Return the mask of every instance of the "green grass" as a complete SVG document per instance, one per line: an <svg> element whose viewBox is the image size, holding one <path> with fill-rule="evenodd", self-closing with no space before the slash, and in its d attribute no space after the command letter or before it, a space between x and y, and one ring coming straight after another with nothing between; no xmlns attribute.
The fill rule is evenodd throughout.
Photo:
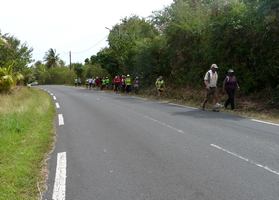
<svg viewBox="0 0 279 200"><path fill-rule="evenodd" d="M53 141L53 120L55 112L55 109L50 97L44 92L34 89L20 88L7 95L0 95L0 200L27 200L38 199L39 194L38 183L40 185L43 179L42 169L44 165L44 158L46 154L50 149Z"/></svg>

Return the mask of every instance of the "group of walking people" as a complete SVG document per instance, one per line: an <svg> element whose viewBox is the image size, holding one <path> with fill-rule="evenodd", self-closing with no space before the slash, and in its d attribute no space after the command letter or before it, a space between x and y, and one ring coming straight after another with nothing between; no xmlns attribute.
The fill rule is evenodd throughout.
<svg viewBox="0 0 279 200"><path fill-rule="evenodd" d="M90 78L86 80L87 88L92 89L93 87L97 87L101 90L106 89L113 89L115 93L121 92L129 94L132 90L137 95L139 91L140 85L139 77L132 78L129 74L125 75L116 75L111 81L108 77L100 78L98 77L94 78ZM210 68L206 73L204 77L204 83L206 90L206 94L203 102L200 109L205 110L207 102L211 99L213 100L213 106L212 111L218 111L223 105L219 103L218 90L217 92L218 74L218 67L216 64L212 64ZM236 90L240 88L235 75L233 69L229 69L225 78L223 82L223 92L227 93L228 97L224 104L225 109L230 105L231 109L235 109L235 96ZM165 83L162 76L160 76L155 80L155 85L157 92L157 96L161 97L165 90ZM74 80L76 86L81 84L80 78Z"/></svg>
<svg viewBox="0 0 279 200"><path fill-rule="evenodd" d="M121 92L131 93L133 90L137 95L139 91L140 82L138 77L135 77L133 80L132 77L128 74L126 75L119 75L115 76L112 80L108 77L97 77L87 78L85 82L86 88L90 89L94 88L98 88L101 90L109 89L113 89L116 93ZM81 85L81 81L80 78L76 78L78 79L75 79L75 86L79 86Z"/></svg>
<svg viewBox="0 0 279 200"><path fill-rule="evenodd" d="M210 70L207 71L204 78L204 82L206 90L206 93L205 98L201 106L202 110L206 110L205 109L206 104L211 97L213 98L213 111L219 111L219 107L223 107L219 102L219 100L217 90L218 75L217 70L218 72L218 67L216 64L212 64ZM223 82L223 92L226 92L228 96L227 100L225 102L224 107L227 108L230 104L232 111L235 107L235 94L236 90L240 88L235 75L233 69L229 69L227 74Z"/></svg>
<svg viewBox="0 0 279 200"><path fill-rule="evenodd" d="M131 76L128 73L125 77L125 75L120 76L120 75L115 76L113 80L112 81L114 91L117 93L120 91L122 92L131 93L132 89L136 94L138 94L139 88L139 78L137 77L133 80Z"/></svg>

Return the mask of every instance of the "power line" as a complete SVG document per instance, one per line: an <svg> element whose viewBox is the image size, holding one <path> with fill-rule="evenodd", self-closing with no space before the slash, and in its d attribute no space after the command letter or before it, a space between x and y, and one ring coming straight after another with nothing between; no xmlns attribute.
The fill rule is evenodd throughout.
<svg viewBox="0 0 279 200"><path fill-rule="evenodd" d="M84 50L79 51L75 52L72 51L72 53L77 54L83 53L88 51L92 49L102 42L106 39L107 39L108 35L106 36L97 42L92 46Z"/></svg>

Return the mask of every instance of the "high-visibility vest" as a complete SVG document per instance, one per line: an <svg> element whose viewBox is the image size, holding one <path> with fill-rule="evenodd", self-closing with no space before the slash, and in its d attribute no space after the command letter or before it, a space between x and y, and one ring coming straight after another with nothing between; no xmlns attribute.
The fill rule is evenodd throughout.
<svg viewBox="0 0 279 200"><path fill-rule="evenodd" d="M158 89L163 88L164 82L164 80L157 80L155 84Z"/></svg>
<svg viewBox="0 0 279 200"><path fill-rule="evenodd" d="M131 85L132 83L131 78L127 77L125 80L125 84L127 85Z"/></svg>

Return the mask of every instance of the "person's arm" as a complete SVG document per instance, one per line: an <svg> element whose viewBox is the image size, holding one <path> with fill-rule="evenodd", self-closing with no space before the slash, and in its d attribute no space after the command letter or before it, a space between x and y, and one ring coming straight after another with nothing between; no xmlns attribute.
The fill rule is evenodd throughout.
<svg viewBox="0 0 279 200"><path fill-rule="evenodd" d="M225 92L225 85L227 81L227 77L226 77L223 82L223 92Z"/></svg>
<svg viewBox="0 0 279 200"><path fill-rule="evenodd" d="M240 88L240 87L236 78L236 83L238 91Z"/></svg>
<svg viewBox="0 0 279 200"><path fill-rule="evenodd" d="M208 80L210 75L208 71L205 75L204 80L204 82L206 89L209 89L209 80Z"/></svg>

